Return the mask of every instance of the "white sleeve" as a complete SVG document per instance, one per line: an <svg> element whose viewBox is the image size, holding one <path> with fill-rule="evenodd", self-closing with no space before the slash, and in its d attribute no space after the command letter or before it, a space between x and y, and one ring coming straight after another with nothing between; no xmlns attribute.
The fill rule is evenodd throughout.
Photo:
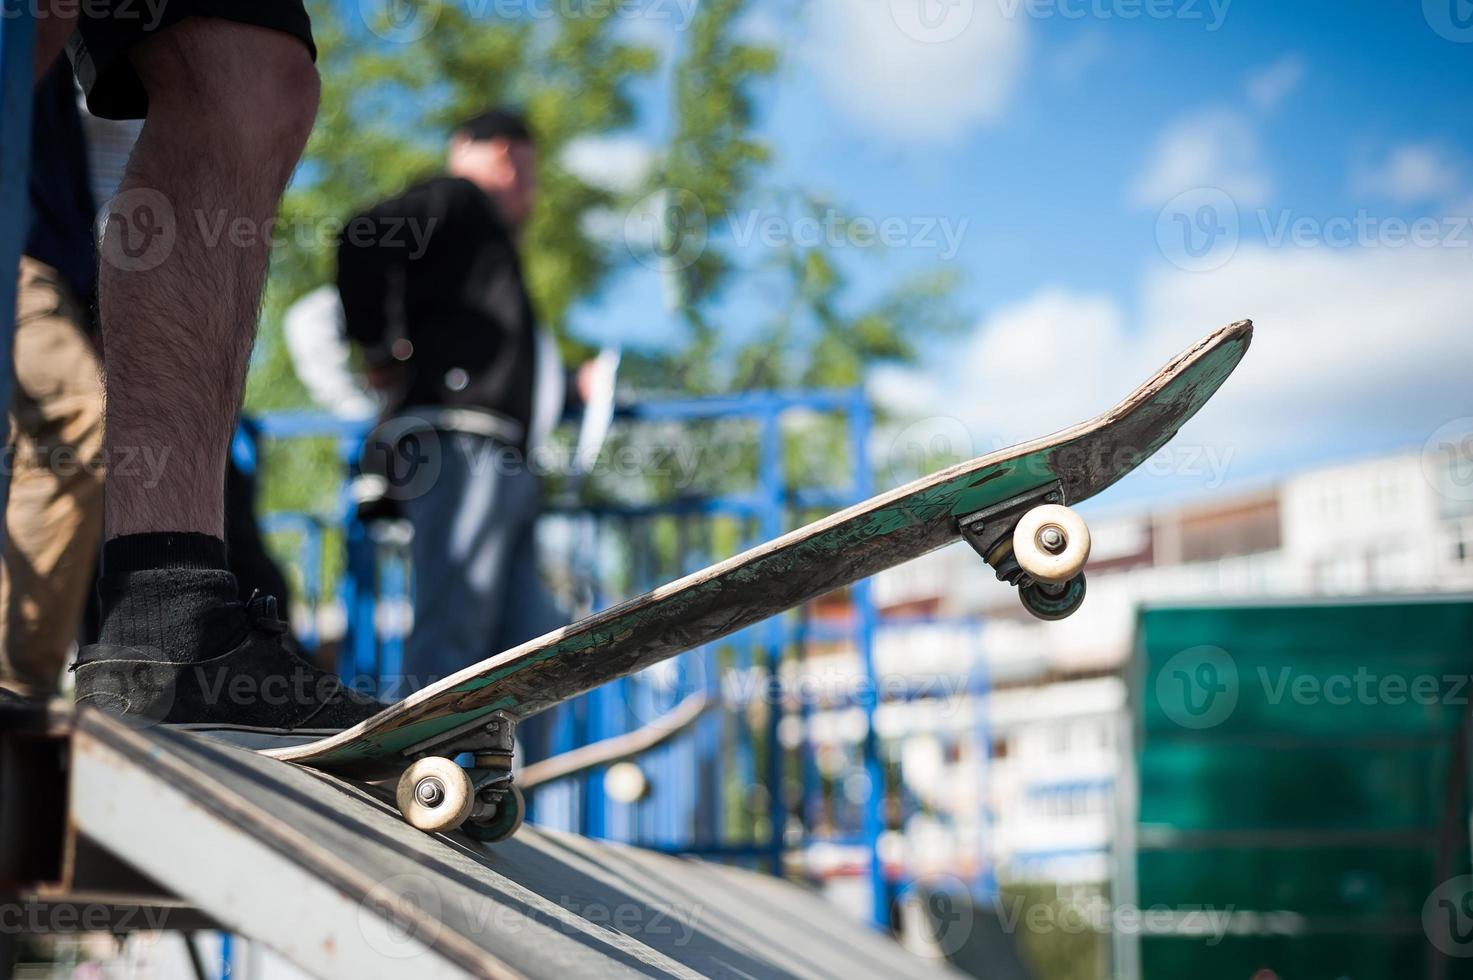
<svg viewBox="0 0 1473 980"><path fill-rule="evenodd" d="M317 405L337 416L347 418L371 417L379 411L378 401L360 384L350 368L350 348L343 332L344 311L337 290L331 286L323 286L303 296L286 311L283 323L284 336L295 373Z"/></svg>
<svg viewBox="0 0 1473 980"><path fill-rule="evenodd" d="M529 422L527 443L529 450L535 450L547 444L563 413L566 400L566 379L556 341L548 330L540 328L536 331L535 342L532 416Z"/></svg>

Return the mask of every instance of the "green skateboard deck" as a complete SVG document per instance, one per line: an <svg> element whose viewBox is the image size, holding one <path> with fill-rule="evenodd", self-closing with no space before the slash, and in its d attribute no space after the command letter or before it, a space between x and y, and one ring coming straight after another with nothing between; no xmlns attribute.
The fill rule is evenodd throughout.
<svg viewBox="0 0 1473 980"><path fill-rule="evenodd" d="M266 750L272 756L325 771L363 777L401 771L416 759L479 751L478 765L509 769L510 737L515 721L965 537L1005 579L1020 587L1026 607L1047 619L1069 614L1083 597L1082 565L1088 549L1087 529L1065 508L1102 492L1161 448L1212 397L1241 361L1252 339L1252 322L1243 320L1216 331L1184 351L1110 411L1058 433L961 463L884 493L470 667L415 694L352 729L305 744ZM1025 525L1038 537L1020 541L1017 528ZM1037 528L1027 523L1037 514L1046 514Z"/></svg>

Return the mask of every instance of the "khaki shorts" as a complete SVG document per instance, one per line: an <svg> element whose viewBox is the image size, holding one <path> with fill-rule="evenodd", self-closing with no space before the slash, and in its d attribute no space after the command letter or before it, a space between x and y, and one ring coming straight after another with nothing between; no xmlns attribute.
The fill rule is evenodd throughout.
<svg viewBox="0 0 1473 980"><path fill-rule="evenodd" d="M98 355L84 332L84 313L53 268L29 258L21 259L14 347L16 388L10 411L10 450L3 459L11 470L5 546L0 562L0 685L27 695L53 694L75 637L97 557L102 523L102 465L103 397Z"/></svg>

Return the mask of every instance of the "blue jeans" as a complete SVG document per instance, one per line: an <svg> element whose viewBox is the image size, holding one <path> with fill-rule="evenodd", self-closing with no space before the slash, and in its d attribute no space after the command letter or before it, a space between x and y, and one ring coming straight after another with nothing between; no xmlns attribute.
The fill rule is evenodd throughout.
<svg viewBox="0 0 1473 980"><path fill-rule="evenodd" d="M438 476L423 494L404 501L404 510L413 527L414 624L405 646L403 667L408 692L566 624L568 618L554 603L538 575L534 530L540 502L540 480L500 442L478 435L437 431L441 467Z"/></svg>

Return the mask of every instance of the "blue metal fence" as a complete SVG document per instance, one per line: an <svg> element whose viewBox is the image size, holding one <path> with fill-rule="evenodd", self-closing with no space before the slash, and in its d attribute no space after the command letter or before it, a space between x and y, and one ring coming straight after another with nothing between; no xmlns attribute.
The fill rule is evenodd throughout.
<svg viewBox="0 0 1473 980"><path fill-rule="evenodd" d="M808 699L785 696L782 673L798 668L809 637L852 646L864 675L856 704L864 712L865 734L854 761L870 790L852 825L823 839L864 849L873 884L873 921L886 924L893 895L877 856L884 811L885 777L873 724L876 699L874 645L878 619L868 581L851 587L840 618L817 623L804 611L773 618L634 676L613 682L546 713L548 749L554 754L640 731L695 695L725 709L702 712L688 727L635 760L650 790L635 801L613 800L605 784L606 766L545 784L528 794L532 819L541 824L664 850L737 862L781 873L785 857L814 840L811 813L821 783L813 760ZM729 397L648 401L621 409L619 427L626 432L645 426L741 425L751 429L750 484L682 492L672 498L621 504L554 503L543 517L564 594L580 615L651 588L874 493L869 459L870 409L861 390L749 394ZM356 520L345 491L326 515L270 514L263 520L279 548L288 548L309 605L325 601L327 544L336 535L345 548L345 563L335 592L346 621L337 662L345 676L389 678L397 674L411 574L401 540ZM795 453L784 428L792 420L818 417L843 426L844 460L832 482L808 484L786 464ZM332 438L347 471L370 424L294 413L257 417L248 426L264 439ZM303 642L315 646L315 627L304 623Z"/></svg>
<svg viewBox="0 0 1473 980"><path fill-rule="evenodd" d="M35 30L33 10L26 4L15 5L14 11L8 3L0 20L0 268L6 270L0 280L0 409L10 405L13 386L13 337L19 262L29 222L28 171L30 150L32 49ZM9 465L0 469L0 512L9 496ZM0 445L8 444L8 419L0 416ZM0 520L0 550L5 546L5 525Z"/></svg>

